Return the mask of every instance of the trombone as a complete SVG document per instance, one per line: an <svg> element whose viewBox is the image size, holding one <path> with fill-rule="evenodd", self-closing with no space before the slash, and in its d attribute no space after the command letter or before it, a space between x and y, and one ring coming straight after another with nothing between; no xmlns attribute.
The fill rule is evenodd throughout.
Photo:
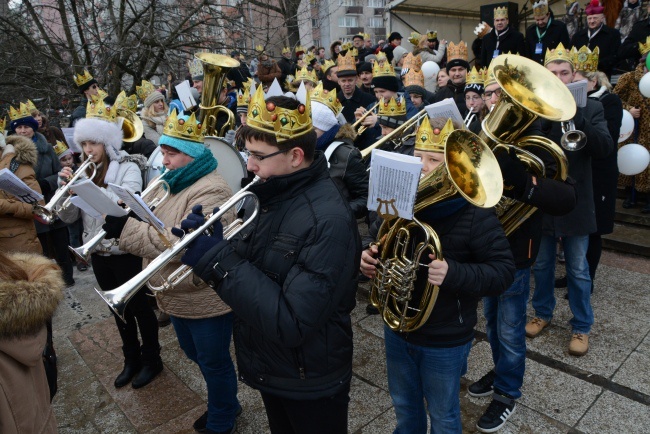
<svg viewBox="0 0 650 434"><path fill-rule="evenodd" d="M109 306L118 317L125 321L124 315L126 306L130 300L138 291L144 285L157 274L197 238L205 233L209 233L213 224L220 220L225 213L249 196L255 203L254 210L248 219L235 228L229 226L224 239L229 240L254 221L259 211L259 200L254 193L247 191L251 186L261 182L257 175L252 182L235 194L222 205L217 213L209 214L201 227L186 234L172 246L163 252L138 274L122 285L112 290L104 292L95 287L95 290ZM161 287L155 287L157 291L172 288L191 274L189 267L183 265L170 274Z"/></svg>
<svg viewBox="0 0 650 434"><path fill-rule="evenodd" d="M69 249L79 261L87 265L89 264L91 254L105 237L107 231L100 230L97 234L82 246L75 248L71 246L68 246ZM164 201L168 197L170 189L167 182L158 177L141 193L141 197L143 197L152 191L156 187L160 185L167 186L166 191L162 198L155 198L147 205L152 209ZM160 237L164 237L164 234L155 226L153 227L157 229ZM126 207L125 209L126 213L130 212L130 208ZM164 241L167 245L169 243L165 237Z"/></svg>
<svg viewBox="0 0 650 434"><path fill-rule="evenodd" d="M373 144L362 150L361 151L362 159L366 159L371 155L372 150L382 145L386 142L393 139L395 137L397 137L410 128L414 126L419 125L422 120L427 118L428 116L426 109L422 109L421 111L388 134L377 141ZM401 137L397 147L402 146L405 140L415 135L415 132Z"/></svg>
<svg viewBox="0 0 650 434"><path fill-rule="evenodd" d="M44 206L35 204L32 212L36 220L47 225L52 224L56 219L60 211L68 207L70 203L70 197L67 198L61 205L57 207L57 203L61 200L70 189L73 183L79 179L88 168L92 166L93 171L92 176L88 179L93 179L97 172L96 164L92 160L92 155L88 155L87 160L74 172L72 177L67 181L66 185L58 189L48 203Z"/></svg>
<svg viewBox="0 0 650 434"><path fill-rule="evenodd" d="M361 124L369 115L374 113L374 112L377 108L379 106L380 102L378 102L374 105L368 110L356 121L352 124L352 128L356 130L358 127L357 135L361 135L367 128L366 126L361 125Z"/></svg>

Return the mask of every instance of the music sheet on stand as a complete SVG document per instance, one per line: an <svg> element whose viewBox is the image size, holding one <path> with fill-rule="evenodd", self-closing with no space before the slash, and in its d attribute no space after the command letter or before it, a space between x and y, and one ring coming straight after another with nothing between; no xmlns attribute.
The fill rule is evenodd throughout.
<svg viewBox="0 0 650 434"><path fill-rule="evenodd" d="M5 168L0 171L0 190L3 190L10 194L14 195L19 200L26 203L34 203L43 200L43 196L39 193L33 190L12 172L9 169Z"/></svg>
<svg viewBox="0 0 650 434"><path fill-rule="evenodd" d="M140 196L123 187L115 184L109 183L109 186L114 193L139 217L143 220L147 222L161 230L164 228L164 223L157 218Z"/></svg>
<svg viewBox="0 0 650 434"><path fill-rule="evenodd" d="M446 119L450 118L460 124L464 124L464 120L460 113L457 106L455 102L452 98L447 98L439 102L428 105L425 108L430 119L441 117Z"/></svg>
<svg viewBox="0 0 650 434"><path fill-rule="evenodd" d="M95 210L97 213L88 213L93 216L100 215L109 215L119 217L126 215L128 213L109 197L102 192L101 189L90 180L84 178L84 180L74 183L71 190L81 198L83 202ZM84 209L82 203L80 208Z"/></svg>

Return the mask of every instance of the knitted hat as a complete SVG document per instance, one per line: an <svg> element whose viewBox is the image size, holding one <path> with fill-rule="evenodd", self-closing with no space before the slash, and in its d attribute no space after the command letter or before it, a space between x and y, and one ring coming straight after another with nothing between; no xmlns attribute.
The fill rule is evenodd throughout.
<svg viewBox="0 0 650 434"><path fill-rule="evenodd" d="M25 125L28 126L32 128L34 132L37 132L39 128L38 123L33 116L27 116L11 121L10 126L10 130L15 133L16 126L17 127L21 125Z"/></svg>
<svg viewBox="0 0 650 434"><path fill-rule="evenodd" d="M585 8L585 12L587 16L601 14L605 13L604 12L604 7L599 4L601 3L597 0L592 0L589 5Z"/></svg>
<svg viewBox="0 0 650 434"><path fill-rule="evenodd" d="M80 148L83 141L91 141L104 144L105 151L110 161L110 164L105 177L105 182L107 183L115 181L121 158L120 151L122 147L123 132L121 128L115 123L93 118L84 118L78 120L75 124L73 140Z"/></svg>
<svg viewBox="0 0 650 434"><path fill-rule="evenodd" d="M398 46L394 48L393 53L393 58L392 62L393 66L397 66L398 62L406 55L408 54L408 50L401 46Z"/></svg>
<svg viewBox="0 0 650 434"><path fill-rule="evenodd" d="M149 108L152 104L160 100L164 100L164 96L158 91L153 91L145 98L144 103L145 108Z"/></svg>
<svg viewBox="0 0 650 434"><path fill-rule="evenodd" d="M384 89L396 92L399 90L399 81L396 77L392 77L382 76L380 77L373 77L372 82L372 86L375 87Z"/></svg>
<svg viewBox="0 0 650 434"><path fill-rule="evenodd" d="M400 40L403 39L402 35L398 32L393 32L389 35L388 40L389 43L393 41L393 40L400 39Z"/></svg>
<svg viewBox="0 0 650 434"><path fill-rule="evenodd" d="M319 102L315 101L311 101L312 117L312 122L314 127L322 131L327 131L334 127L338 122L332 110L325 105Z"/></svg>
<svg viewBox="0 0 650 434"><path fill-rule="evenodd" d="M169 146L193 158L196 158L203 154L203 153L206 148L203 143L194 141L186 140L179 137L173 137L163 133L160 138L158 144ZM183 121L183 123L189 123L192 116L182 115L178 117L178 121ZM167 122L169 122L169 117Z"/></svg>

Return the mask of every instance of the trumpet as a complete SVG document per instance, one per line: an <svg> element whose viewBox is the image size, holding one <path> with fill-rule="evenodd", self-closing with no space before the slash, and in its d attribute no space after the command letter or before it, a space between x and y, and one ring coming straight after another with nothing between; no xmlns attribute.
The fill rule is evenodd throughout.
<svg viewBox="0 0 650 434"><path fill-rule="evenodd" d="M410 119L409 119L397 128L371 145L361 151L362 159L366 159L371 155L372 150L382 145L388 141L402 134L410 128L414 126L419 125L422 120L427 118L428 116L426 109L422 109L422 110ZM413 136L416 133L412 133L400 137L400 140L397 147L401 146L405 140Z"/></svg>
<svg viewBox="0 0 650 434"><path fill-rule="evenodd" d="M107 232L101 229L97 234L82 246L75 248L71 246L68 246L69 249L78 260L87 265L89 264L91 254L97 247L104 238ZM158 177L153 181L150 184L141 194L142 198L160 185L166 185L167 187L166 191L162 198L155 198L147 205L152 209L164 201L168 197L170 189L167 182ZM124 210L128 213L131 210L128 207ZM159 231L159 236L164 236L164 234ZM110 250L110 246L106 249ZM156 229L159 229L155 226Z"/></svg>
<svg viewBox="0 0 650 434"><path fill-rule="evenodd" d="M163 252L138 274L122 285L112 290L104 292L96 288L95 290L109 306L118 317L125 321L124 315L126 306L130 300L139 290L146 283L166 266L193 241L204 233L209 233L212 227L227 211L236 206L243 200L249 197L255 202L254 210L248 219L236 228L229 228L223 239L229 240L254 221L259 211L259 201L256 195L246 190L261 181L257 175L252 182L235 194L221 206L219 212L207 215L204 224L199 228L186 234L172 246ZM183 265L171 274L164 282L160 290L172 288L191 274L189 267Z"/></svg>
<svg viewBox="0 0 650 434"><path fill-rule="evenodd" d="M94 162L92 162L92 155L88 155L88 159L76 170L71 178L67 181L66 185L58 189L48 203L44 206L35 204L32 212L36 220L47 225L52 224L56 219L60 211L68 207L70 203L70 197L67 198L61 205L57 207L57 203L68 193L74 182L78 180L90 166L94 170L90 179L94 178L96 174L97 168Z"/></svg>
<svg viewBox="0 0 650 434"><path fill-rule="evenodd" d="M586 145L587 141L586 134L582 131L576 129L573 119L565 122L561 122L561 127L563 134L560 140L561 147L568 151L577 151L581 149Z"/></svg>
<svg viewBox="0 0 650 434"><path fill-rule="evenodd" d="M371 114L373 114L375 110L376 110L380 103L381 102L378 102L374 105L368 110L356 121L352 124L352 128L356 130L359 127L357 134L360 135L368 128L365 126L360 126L363 121Z"/></svg>

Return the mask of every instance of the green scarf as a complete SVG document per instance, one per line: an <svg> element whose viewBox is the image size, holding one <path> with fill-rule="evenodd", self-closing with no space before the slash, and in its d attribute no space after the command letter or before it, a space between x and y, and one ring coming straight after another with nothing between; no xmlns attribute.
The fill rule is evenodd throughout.
<svg viewBox="0 0 650 434"><path fill-rule="evenodd" d="M202 154L184 167L164 172L161 179L168 183L172 194L176 194L193 184L200 178L214 171L217 167L218 163L210 150L206 148Z"/></svg>

